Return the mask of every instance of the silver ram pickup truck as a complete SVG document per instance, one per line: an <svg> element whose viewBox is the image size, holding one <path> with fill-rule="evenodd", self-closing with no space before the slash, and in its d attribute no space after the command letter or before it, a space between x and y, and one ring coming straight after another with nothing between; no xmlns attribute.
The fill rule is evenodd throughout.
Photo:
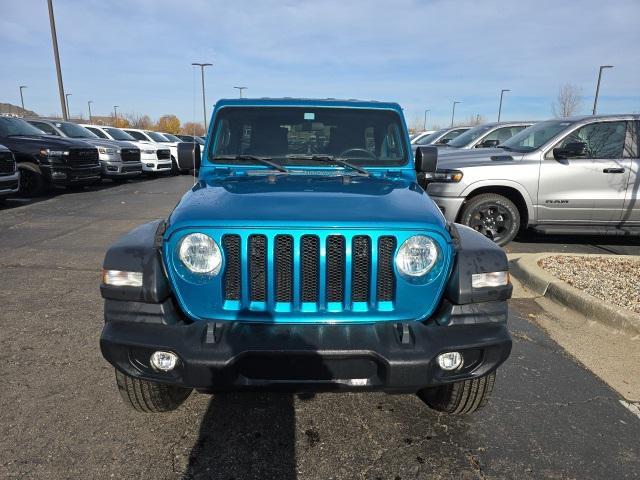
<svg viewBox="0 0 640 480"><path fill-rule="evenodd" d="M448 220L465 224L489 237L500 245L506 245L521 230L532 228L540 232L561 234L640 235L640 164L639 155L640 133L640 115L603 115L556 119L538 123L520 132L496 148L463 150L456 154L440 155L435 162L435 170L420 181ZM415 155L438 156L437 147L420 147Z"/></svg>

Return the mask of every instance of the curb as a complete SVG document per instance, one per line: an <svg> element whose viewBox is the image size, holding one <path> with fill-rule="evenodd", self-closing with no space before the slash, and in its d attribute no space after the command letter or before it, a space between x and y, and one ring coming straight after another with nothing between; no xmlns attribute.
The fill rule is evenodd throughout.
<svg viewBox="0 0 640 480"><path fill-rule="evenodd" d="M548 256L590 256L585 255L545 253L547 254L515 254L509 255L509 262L510 272L530 290L537 294L552 300L578 312L588 318L631 335L640 335L640 315L624 308L609 304L572 286L549 273L538 266L538 261ZM590 255L600 257L603 255Z"/></svg>

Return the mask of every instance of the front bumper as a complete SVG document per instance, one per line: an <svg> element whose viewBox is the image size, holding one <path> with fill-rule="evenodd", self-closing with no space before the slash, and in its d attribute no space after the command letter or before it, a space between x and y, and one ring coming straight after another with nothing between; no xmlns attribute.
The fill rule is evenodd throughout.
<svg viewBox="0 0 640 480"><path fill-rule="evenodd" d="M111 161L103 161L101 159L102 176L108 178L129 178L138 176L142 174L142 164L139 162L131 162Z"/></svg>
<svg viewBox="0 0 640 480"><path fill-rule="evenodd" d="M160 160L154 159L156 160L142 160L142 170L146 172L167 172L171 170L172 164L170 159L166 160Z"/></svg>
<svg viewBox="0 0 640 480"><path fill-rule="evenodd" d="M42 169L45 174L45 176L53 185L65 186L89 183L98 179L101 175L101 168L100 164L88 167L70 167L66 165L61 165L56 164L49 166L42 166Z"/></svg>
<svg viewBox="0 0 640 480"><path fill-rule="evenodd" d="M0 176L0 197L8 196L17 193L19 190L19 172L17 171L13 174Z"/></svg>
<svg viewBox="0 0 640 480"><path fill-rule="evenodd" d="M181 319L170 298L160 305L125 301L105 300L105 323L100 342L103 356L118 369L133 377L188 387L208 392L255 389L298 391L363 391L378 390L402 393L415 393L422 388L484 376L494 370L510 355L511 341L506 325L507 302L490 302L460 307L444 304L429 322L380 322L361 325L309 324L303 325L200 321L186 324ZM158 373L149 364L150 355L157 350L171 351L179 356L179 364L172 372ZM437 367L436 355L449 351L460 351L466 362L458 371L446 372Z"/></svg>

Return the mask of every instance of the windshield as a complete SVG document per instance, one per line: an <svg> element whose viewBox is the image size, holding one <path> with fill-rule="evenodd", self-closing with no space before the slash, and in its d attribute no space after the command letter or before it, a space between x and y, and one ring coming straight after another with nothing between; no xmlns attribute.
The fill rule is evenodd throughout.
<svg viewBox="0 0 640 480"><path fill-rule="evenodd" d="M538 149L545 144L559 133L572 125L572 122L564 121L552 120L538 123L525 129L503 143L501 146L506 149L524 153Z"/></svg>
<svg viewBox="0 0 640 480"><path fill-rule="evenodd" d="M441 135L447 131L449 129L442 129L432 133L424 136L415 141L414 144L419 145L428 145L432 143L434 141Z"/></svg>
<svg viewBox="0 0 640 480"><path fill-rule="evenodd" d="M120 129L112 127L104 127L104 129L112 138L116 140L127 141L136 141L136 139L127 133Z"/></svg>
<svg viewBox="0 0 640 480"><path fill-rule="evenodd" d="M170 142L167 138L157 132L149 131L145 131L145 132L153 141L162 143L166 143Z"/></svg>
<svg viewBox="0 0 640 480"><path fill-rule="evenodd" d="M456 137L446 145L457 148L461 148L466 146L470 144L476 140L484 134L495 127L491 125L481 125L468 130L464 133Z"/></svg>
<svg viewBox="0 0 640 480"><path fill-rule="evenodd" d="M63 131L66 136L73 138L91 138L93 139L98 138L96 135L85 128L80 126L73 123L57 122L53 124L58 128Z"/></svg>
<svg viewBox="0 0 640 480"><path fill-rule="evenodd" d="M0 117L0 136L38 136L45 135L45 132L33 126L24 120L16 118L4 117Z"/></svg>
<svg viewBox="0 0 640 480"><path fill-rule="evenodd" d="M168 139L169 142L180 142L183 141L179 138L171 134L166 133L162 133L163 136Z"/></svg>
<svg viewBox="0 0 640 480"><path fill-rule="evenodd" d="M214 148L208 158L215 163L246 163L246 160L229 161L229 156L248 155L270 157L282 164L317 164L314 160L298 158L302 156L322 155L340 157L355 164L375 166L400 165L407 163L405 147L404 130L399 116L393 111L372 109L305 107L230 107L221 109L216 116L214 131ZM215 156L225 156L225 159L216 159Z"/></svg>

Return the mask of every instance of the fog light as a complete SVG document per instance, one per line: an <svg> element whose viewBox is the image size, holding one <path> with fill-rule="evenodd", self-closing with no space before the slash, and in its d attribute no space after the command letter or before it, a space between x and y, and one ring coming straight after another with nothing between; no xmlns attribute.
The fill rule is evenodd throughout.
<svg viewBox="0 0 640 480"><path fill-rule="evenodd" d="M160 371L167 372L173 370L176 366L178 357L174 353L170 352L162 351L156 351L151 355L150 362L153 368Z"/></svg>
<svg viewBox="0 0 640 480"><path fill-rule="evenodd" d="M439 365L441 369L448 371L455 370L461 367L463 363L462 355L458 352L449 352L438 355L437 360Z"/></svg>
<svg viewBox="0 0 640 480"><path fill-rule="evenodd" d="M146 163L146 166L149 167L153 168L154 166L154 164L152 163Z"/></svg>

